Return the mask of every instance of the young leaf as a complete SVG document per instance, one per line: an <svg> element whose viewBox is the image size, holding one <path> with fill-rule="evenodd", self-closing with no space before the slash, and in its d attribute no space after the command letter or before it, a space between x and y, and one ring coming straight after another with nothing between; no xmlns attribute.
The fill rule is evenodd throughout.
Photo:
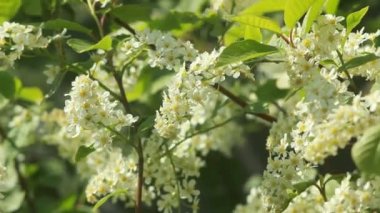
<svg viewBox="0 0 380 213"><path fill-rule="evenodd" d="M346 22L346 26L347 30L346 33L349 34L361 21L364 16L367 12L368 10L368 6L364 8L363 8L360 10L352 13L347 16Z"/></svg>
<svg viewBox="0 0 380 213"><path fill-rule="evenodd" d="M294 27L298 21L307 11L316 0L288 0L286 3L285 7L284 16L285 25L290 29Z"/></svg>
<svg viewBox="0 0 380 213"><path fill-rule="evenodd" d="M313 23L320 14L321 14L325 0L316 0L312 5L306 15L303 21L303 31L304 33L308 33Z"/></svg>
<svg viewBox="0 0 380 213"><path fill-rule="evenodd" d="M93 212L94 210L94 212L110 199L113 195L114 196L128 192L125 190L116 190L116 191L107 195L99 200L94 206L92 210Z"/></svg>
<svg viewBox="0 0 380 213"><path fill-rule="evenodd" d="M90 36L92 36L91 31L92 33L91 29L85 27L75 22L70 21L62 19L53 19L55 20L50 20L44 23L43 27L46 29L57 30L63 30L65 27L67 30L78 31L76 32L81 32Z"/></svg>
<svg viewBox="0 0 380 213"><path fill-rule="evenodd" d="M380 175L380 125L371 128L367 130L359 141L355 143L351 151L351 154L354 162L360 171L364 173Z"/></svg>
<svg viewBox="0 0 380 213"><path fill-rule="evenodd" d="M249 26L245 26L244 37L245 40L250 40L248 39L254 40L260 42L262 41L262 34L260 28Z"/></svg>
<svg viewBox="0 0 380 213"><path fill-rule="evenodd" d="M101 49L107 51L112 49L112 38L109 36L105 36L105 37L95 44L92 44L86 41L79 39L69 39L67 42L68 45L73 48L76 52L81 53L97 49Z"/></svg>
<svg viewBox="0 0 380 213"><path fill-rule="evenodd" d="M95 151L95 148L91 147L93 146L88 147L83 145L79 147L75 155L75 162L78 162L90 154Z"/></svg>
<svg viewBox="0 0 380 213"><path fill-rule="evenodd" d="M240 13L241 15L246 14L255 14L259 15L265 13L272 12L281 11L285 9L285 5L287 0L261 0L254 3L246 9L244 10Z"/></svg>
<svg viewBox="0 0 380 213"><path fill-rule="evenodd" d="M275 80L270 80L268 81L257 89L256 94L259 100L265 102L269 102L274 101L278 99L282 98L286 96L288 92L288 90L282 89L277 88Z"/></svg>
<svg viewBox="0 0 380 213"><path fill-rule="evenodd" d="M239 41L232 44L223 50L217 62L216 67L224 66L225 65L242 61L245 61L251 59L268 55L274 53L278 51L278 49L272 46L259 43L259 42L252 40L245 40L243 41Z"/></svg>
<svg viewBox="0 0 380 213"><path fill-rule="evenodd" d="M31 102L37 103L41 103L41 102L43 99L43 94L41 90L37 87L22 87L17 96L19 99Z"/></svg>
<svg viewBox="0 0 380 213"><path fill-rule="evenodd" d="M371 53L363 56L358 56L360 57L353 58L348 61L342 66L338 69L339 72L345 70L346 70L360 66L372 61L379 59L380 57L375 55Z"/></svg>
<svg viewBox="0 0 380 213"><path fill-rule="evenodd" d="M21 0L0 0L0 24L1 24L5 21L9 20L10 19L16 14L18 10L21 5Z"/></svg>
<svg viewBox="0 0 380 213"><path fill-rule="evenodd" d="M224 43L224 45L229 45L234 42L243 37L244 35L244 26L242 26L238 24L234 24L226 31L223 37Z"/></svg>
<svg viewBox="0 0 380 213"><path fill-rule="evenodd" d="M242 15L240 16L234 17L232 20L240 23L243 24L247 25L264 29L269 30L276 33L281 33L281 29L279 25L274 21L268 18L252 15Z"/></svg>
<svg viewBox="0 0 380 213"><path fill-rule="evenodd" d="M0 94L2 94L5 98L10 99L14 97L16 90L16 84L13 76L9 73L4 71L0 71Z"/></svg>
<svg viewBox="0 0 380 213"><path fill-rule="evenodd" d="M325 7L325 9L326 13L331 14L335 14L337 10L340 0L326 0Z"/></svg>

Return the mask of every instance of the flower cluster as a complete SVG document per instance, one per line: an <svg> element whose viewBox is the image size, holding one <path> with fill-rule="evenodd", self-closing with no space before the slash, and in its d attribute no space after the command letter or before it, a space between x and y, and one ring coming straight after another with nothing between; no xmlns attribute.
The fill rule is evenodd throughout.
<svg viewBox="0 0 380 213"><path fill-rule="evenodd" d="M15 61L21 57L22 53L26 50L30 50L38 48L46 48L48 45L51 39L43 36L41 28L37 28L31 25L23 25L15 23L4 22L0 27L0 60L2 64L0 68L5 68L13 65Z"/></svg>
<svg viewBox="0 0 380 213"><path fill-rule="evenodd" d="M296 192L295 184L314 179L314 167L322 165L327 157L337 155L338 150L346 147L353 138L360 139L367 127L372 125L379 121L379 90L373 89L367 94L356 94L351 90L353 76L361 76L368 79L377 80L378 59L342 72L342 60L347 61L353 58L367 54L378 55L379 51L372 42L380 33L367 34L362 31L346 35L346 31L340 23L344 18L331 15L325 15L318 18L310 33L303 33L302 28L298 27L294 32L292 43L286 44L280 39L285 51L281 57L286 59L286 69L291 85L301 89L282 104L286 113L280 112L276 123L272 126L267 142L267 147L270 154L266 171L264 172L262 185L255 190L255 195L262 203L262 212L272 211L299 212L359 212L366 208L374 208L373 201L366 197L371 191L369 186L377 185L375 180L365 183L358 181L354 187L350 176L341 182L341 186L336 189L335 195L325 200L318 189L313 186L294 197L291 192ZM240 212L249 211L249 206L254 205L254 201L248 201L247 206L239 206L235 211Z"/></svg>
<svg viewBox="0 0 380 213"><path fill-rule="evenodd" d="M154 67L165 68L169 70L173 70L177 71L181 67L184 62L189 61L193 61L199 52L194 48L192 43L188 42L183 42L174 38L170 34L159 31L153 30L155 31L146 30L138 34L139 41L135 40L135 42L141 42L148 46L148 62L150 66ZM134 44L135 47L139 44Z"/></svg>
<svg viewBox="0 0 380 213"><path fill-rule="evenodd" d="M110 93L101 89L97 81L93 81L86 75L79 75L72 84L72 90L68 95L71 99L66 101L64 110L67 116L69 125L67 129L69 134L73 137L77 136L84 130L95 130L99 127L103 127L103 130L94 132L93 137L95 141L95 145L101 147L110 143L111 141L111 137L110 132L106 129L113 129L117 131L120 131L122 127L130 126L137 121L137 117L134 117L130 114L125 115L122 110L116 109L117 105L117 102L111 100Z"/></svg>

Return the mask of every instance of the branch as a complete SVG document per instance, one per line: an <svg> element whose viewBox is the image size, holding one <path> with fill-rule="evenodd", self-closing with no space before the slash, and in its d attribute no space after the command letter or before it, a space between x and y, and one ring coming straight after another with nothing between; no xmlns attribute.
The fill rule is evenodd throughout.
<svg viewBox="0 0 380 213"><path fill-rule="evenodd" d="M244 108L248 107L248 103L247 103L243 100L237 96L232 93L228 90L219 84L212 85L212 87L226 96L232 101L238 105L242 108ZM269 115L263 113L249 112L249 114L251 114L262 119L271 123L272 123L277 121L277 119Z"/></svg>
<svg viewBox="0 0 380 213"><path fill-rule="evenodd" d="M16 156L14 160L15 171L16 171L19 183L22 189L25 193L26 200L29 210L29 212L34 213L36 213L36 208L34 204L32 196L30 191L29 188L27 180L22 174L21 170L20 169L20 163L17 158ZM8 140L12 147L16 149L18 149L18 147L16 146L14 141L10 138L8 136L4 129L1 126L0 128L0 135L4 140Z"/></svg>

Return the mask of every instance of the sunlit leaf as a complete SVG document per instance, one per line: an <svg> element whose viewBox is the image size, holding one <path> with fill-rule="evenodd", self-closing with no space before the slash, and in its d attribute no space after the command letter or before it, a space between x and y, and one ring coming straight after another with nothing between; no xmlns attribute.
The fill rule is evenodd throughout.
<svg viewBox="0 0 380 213"><path fill-rule="evenodd" d="M337 10L340 0L326 0L325 9L326 13L331 14L335 14Z"/></svg>
<svg viewBox="0 0 380 213"><path fill-rule="evenodd" d="M233 20L242 24L264 29L269 30L276 33L280 33L281 31L281 29L279 25L274 21L268 18L264 17L257 16L253 15L243 15L235 17L234 16Z"/></svg>
<svg viewBox="0 0 380 213"><path fill-rule="evenodd" d="M271 12L281 11L285 9L285 5L287 0L261 0L254 3L246 9L241 12L240 14L256 14L260 15L261 14Z"/></svg>
<svg viewBox="0 0 380 213"><path fill-rule="evenodd" d="M0 0L0 24L4 22L4 21L8 21L10 19L16 14L18 10L21 5L21 0Z"/></svg>
<svg viewBox="0 0 380 213"><path fill-rule="evenodd" d="M303 21L303 31L304 33L308 33L313 23L321 13L325 2L325 0L316 0L312 5L308 11Z"/></svg>
<svg viewBox="0 0 380 213"><path fill-rule="evenodd" d="M93 50L100 49L107 51L111 50L112 48L112 39L110 36L106 36L102 39L98 42L99 43L93 44L88 42L80 39L69 39L67 42L68 45L73 48L76 52L81 53Z"/></svg>
<svg viewBox="0 0 380 213"><path fill-rule="evenodd" d="M307 11L312 5L316 0L288 0L286 3L285 7L284 16L285 25L289 28L293 28L299 20Z"/></svg>
<svg viewBox="0 0 380 213"><path fill-rule="evenodd" d="M27 101L36 103L40 103L43 99L44 97L42 91L37 87L22 87L18 94L17 98Z"/></svg>
<svg viewBox="0 0 380 213"><path fill-rule="evenodd" d="M243 41L239 41L231 44L231 45L224 49L220 56L216 65L218 67L237 62L244 61L251 59L268 55L274 53L278 51L278 49L272 46L259 43L259 42L252 40L245 40Z"/></svg>
<svg viewBox="0 0 380 213"><path fill-rule="evenodd" d="M363 8L360 10L352 13L347 16L346 22L347 34L349 34L361 21L364 16L367 13L368 9L368 5L367 7Z"/></svg>

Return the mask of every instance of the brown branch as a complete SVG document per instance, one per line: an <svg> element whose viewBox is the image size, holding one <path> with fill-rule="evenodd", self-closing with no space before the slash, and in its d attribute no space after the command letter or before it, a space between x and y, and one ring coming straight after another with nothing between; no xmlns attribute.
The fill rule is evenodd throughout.
<svg viewBox="0 0 380 213"><path fill-rule="evenodd" d="M226 96L232 101L241 107L244 108L248 107L248 103L247 103L243 100L237 96L232 93L228 90L219 84L213 84L212 87ZM277 119L269 115L262 113L250 112L249 114L255 115L255 116L271 123L272 123L277 121Z"/></svg>
<svg viewBox="0 0 380 213"><path fill-rule="evenodd" d="M139 137L137 136L136 139L136 149L138 156L138 174L137 189L136 194L135 209L135 213L141 213L142 211L142 191L144 180L143 172L144 168L144 163L143 148L142 143ZM123 84L122 79L122 75L116 71L112 70L113 75L116 82L118 86L120 95L120 99L119 99L124 108L126 112L126 113L133 114L128 101ZM111 52L108 56L108 62L111 68L112 66L113 68L112 59L112 54ZM137 135L137 126L131 126L131 129L134 134Z"/></svg>
<svg viewBox="0 0 380 213"><path fill-rule="evenodd" d="M119 25L123 27L133 35L135 36L136 35L136 31L127 23L122 21L122 20L116 17L114 17L114 21Z"/></svg>

